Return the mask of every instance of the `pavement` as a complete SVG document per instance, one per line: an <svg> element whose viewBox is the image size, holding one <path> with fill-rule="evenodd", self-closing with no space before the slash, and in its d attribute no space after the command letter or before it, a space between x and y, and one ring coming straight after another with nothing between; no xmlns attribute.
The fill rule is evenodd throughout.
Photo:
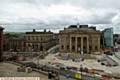
<svg viewBox="0 0 120 80"><path fill-rule="evenodd" d="M19 66L12 64L3 62L1 63L0 64L0 77L40 77L41 79L42 80L49 80L46 78L49 78L45 75L41 74L37 72L34 72L34 71L30 73L22 72L17 72L17 69Z"/></svg>
<svg viewBox="0 0 120 80"><path fill-rule="evenodd" d="M54 56L57 54L51 54L47 55L45 59L41 60L39 60L39 62L40 63L46 63L51 62L55 63L53 62L57 63L61 63L67 66L73 66L79 68L80 68L81 63L83 66L84 67L86 67L90 69L94 69L103 70L107 73L112 73L110 74L115 73L119 73L120 75L120 65L118 66L111 67L107 66L105 66L101 65L98 61L97 63L97 60L91 59L84 60L83 62L74 62L71 60L64 60L58 59ZM38 60L34 60L36 61L32 61L36 63L38 62ZM118 61L117 60L117 62L118 62Z"/></svg>
<svg viewBox="0 0 120 80"><path fill-rule="evenodd" d="M120 60L120 50L119 52L115 52L115 56Z"/></svg>
<svg viewBox="0 0 120 80"><path fill-rule="evenodd" d="M118 57L117 59L118 55L116 58L116 55L112 55L114 56L108 56L117 62L118 64L119 66L120 64L120 59Z"/></svg>

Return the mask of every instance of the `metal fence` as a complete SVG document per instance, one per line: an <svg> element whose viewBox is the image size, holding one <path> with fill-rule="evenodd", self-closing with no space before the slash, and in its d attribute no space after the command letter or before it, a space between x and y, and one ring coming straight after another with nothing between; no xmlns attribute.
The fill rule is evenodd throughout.
<svg viewBox="0 0 120 80"><path fill-rule="evenodd" d="M65 70L60 70L60 80L76 80L78 78L75 78L76 73L71 71ZM80 73L80 78L83 80L100 80L100 78L93 75L82 74L82 76Z"/></svg>

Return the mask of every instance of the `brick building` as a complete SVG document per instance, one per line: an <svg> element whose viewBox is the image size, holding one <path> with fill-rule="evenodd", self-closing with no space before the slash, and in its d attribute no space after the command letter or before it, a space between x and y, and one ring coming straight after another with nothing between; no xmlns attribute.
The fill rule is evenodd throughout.
<svg viewBox="0 0 120 80"><path fill-rule="evenodd" d="M0 61L2 61L3 48L3 29L5 28L0 27Z"/></svg>
<svg viewBox="0 0 120 80"><path fill-rule="evenodd" d="M13 52L21 51L21 52L25 51L25 40L24 36L21 35L23 34L19 34L19 35L14 33L14 34L7 33L5 34L4 35L4 46L3 44L4 48L4 51L15 51Z"/></svg>

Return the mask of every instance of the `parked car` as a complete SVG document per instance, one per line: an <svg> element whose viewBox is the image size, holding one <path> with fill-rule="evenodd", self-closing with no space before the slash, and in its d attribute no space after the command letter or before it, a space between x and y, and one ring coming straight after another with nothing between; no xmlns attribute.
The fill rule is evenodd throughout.
<svg viewBox="0 0 120 80"><path fill-rule="evenodd" d="M109 52L104 52L104 54L109 55L113 55L113 52L107 51Z"/></svg>
<svg viewBox="0 0 120 80"><path fill-rule="evenodd" d="M53 67L49 65L43 65L41 68L41 70L46 71L52 71L53 69Z"/></svg>
<svg viewBox="0 0 120 80"><path fill-rule="evenodd" d="M61 65L60 68L60 70L67 70L67 66L63 65Z"/></svg>
<svg viewBox="0 0 120 80"><path fill-rule="evenodd" d="M101 59L96 60L99 62L107 61L106 60L105 58L101 58Z"/></svg>
<svg viewBox="0 0 120 80"><path fill-rule="evenodd" d="M77 67L69 66L68 65L67 69L77 71L79 69Z"/></svg>
<svg viewBox="0 0 120 80"><path fill-rule="evenodd" d="M37 67L37 69L41 69L45 66L42 64L38 64Z"/></svg>

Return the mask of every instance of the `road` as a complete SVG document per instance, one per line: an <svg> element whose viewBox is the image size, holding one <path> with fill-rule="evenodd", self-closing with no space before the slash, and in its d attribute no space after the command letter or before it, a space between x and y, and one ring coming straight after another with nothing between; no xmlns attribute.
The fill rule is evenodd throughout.
<svg viewBox="0 0 120 80"><path fill-rule="evenodd" d="M113 56L109 56L109 57L117 62L120 67L120 59L116 57L118 56L114 55Z"/></svg>

